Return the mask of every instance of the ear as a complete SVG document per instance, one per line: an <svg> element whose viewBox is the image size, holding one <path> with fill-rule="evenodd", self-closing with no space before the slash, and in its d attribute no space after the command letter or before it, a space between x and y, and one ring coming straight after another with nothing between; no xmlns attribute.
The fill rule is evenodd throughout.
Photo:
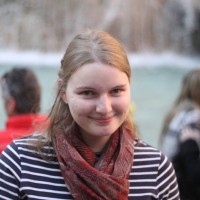
<svg viewBox="0 0 200 200"><path fill-rule="evenodd" d="M8 116L11 116L16 113L16 102L14 98L10 98L10 99L6 101L6 111Z"/></svg>
<svg viewBox="0 0 200 200"><path fill-rule="evenodd" d="M67 103L67 99L66 92L62 85L62 80L60 79L57 80L58 90L60 90L60 91L59 95L62 100L66 103Z"/></svg>
<svg viewBox="0 0 200 200"><path fill-rule="evenodd" d="M61 99L67 104L68 103L67 98L66 91L65 91L62 89L61 88L60 94L59 94Z"/></svg>

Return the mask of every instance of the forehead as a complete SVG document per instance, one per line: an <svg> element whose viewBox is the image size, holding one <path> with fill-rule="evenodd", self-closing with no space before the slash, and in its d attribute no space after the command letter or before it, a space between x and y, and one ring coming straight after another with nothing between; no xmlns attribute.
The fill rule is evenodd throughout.
<svg viewBox="0 0 200 200"><path fill-rule="evenodd" d="M76 71L73 74L70 78L68 83L73 82L73 84L78 83L91 83L95 84L116 83L127 81L128 81L128 78L126 74L117 68L113 66L108 65L99 63L91 63L93 64L88 64L84 65L81 67Z"/></svg>

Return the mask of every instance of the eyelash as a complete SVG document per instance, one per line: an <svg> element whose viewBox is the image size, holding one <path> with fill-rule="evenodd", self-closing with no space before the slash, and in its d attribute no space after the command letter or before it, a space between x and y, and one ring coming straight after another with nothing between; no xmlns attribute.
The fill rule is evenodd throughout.
<svg viewBox="0 0 200 200"><path fill-rule="evenodd" d="M94 96L95 94L95 92L89 90L87 91L83 91L79 93L80 95L89 96ZM124 89L116 88L117 89L113 89L110 93L116 95L117 95L124 91Z"/></svg>
<svg viewBox="0 0 200 200"><path fill-rule="evenodd" d="M94 95L94 92L92 91L84 91L80 93L81 95L90 96Z"/></svg>
<svg viewBox="0 0 200 200"><path fill-rule="evenodd" d="M118 94L122 92L124 90L122 89L117 88L111 91L113 92L110 93L115 93L116 94L117 93Z"/></svg>

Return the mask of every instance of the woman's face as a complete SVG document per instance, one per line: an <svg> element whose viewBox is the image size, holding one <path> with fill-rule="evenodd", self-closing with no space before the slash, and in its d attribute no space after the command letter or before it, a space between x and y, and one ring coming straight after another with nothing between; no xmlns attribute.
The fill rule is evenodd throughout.
<svg viewBox="0 0 200 200"><path fill-rule="evenodd" d="M93 63L84 65L79 69L70 77L63 99L68 105L72 116L75 121L80 127L83 138L94 137L104 137L111 136L119 127L124 121L129 111L130 101L130 86L128 78L126 74L118 69L114 67L108 65L97 63Z"/></svg>

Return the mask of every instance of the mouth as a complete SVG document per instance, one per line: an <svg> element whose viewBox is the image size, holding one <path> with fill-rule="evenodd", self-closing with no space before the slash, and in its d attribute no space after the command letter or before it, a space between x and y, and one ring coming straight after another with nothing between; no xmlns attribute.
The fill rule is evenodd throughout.
<svg viewBox="0 0 200 200"><path fill-rule="evenodd" d="M107 124L111 122L113 117L107 117L105 118L94 118L95 121L100 124Z"/></svg>

